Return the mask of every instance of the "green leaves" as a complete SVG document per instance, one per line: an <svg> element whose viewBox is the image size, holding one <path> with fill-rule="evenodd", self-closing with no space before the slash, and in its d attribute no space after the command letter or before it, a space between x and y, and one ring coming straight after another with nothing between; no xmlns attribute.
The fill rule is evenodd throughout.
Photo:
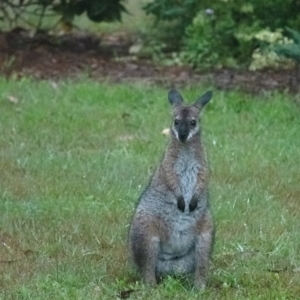
<svg viewBox="0 0 300 300"><path fill-rule="evenodd" d="M290 35L294 43L286 44L278 44L272 47L272 50L276 52L278 55L295 60L298 63L300 63L300 33L290 28L286 28L287 31Z"/></svg>
<svg viewBox="0 0 300 300"><path fill-rule="evenodd" d="M125 0L57 0L59 1L51 0L39 0L19 1L17 5L14 0L8 0L0 5L0 21L7 23L11 27L18 25L19 19L26 22L30 19L33 27L34 25L37 29L43 27L42 24L43 20L47 17L52 18L56 16L61 16L62 23L72 24L74 17L85 13L91 21L98 22L111 22L116 20L121 21L121 12L127 12L125 6L121 3ZM33 14L36 18L36 21L32 22L32 18ZM10 10L10 14L6 13Z"/></svg>
<svg viewBox="0 0 300 300"><path fill-rule="evenodd" d="M53 5L53 10L61 14L63 20L68 21L72 21L75 15L80 15L86 12L89 19L95 22L99 22L104 21L109 22L117 20L120 21L122 12L126 12L126 9L122 3L120 3L124 0L89 0L65 1L61 0L59 4Z"/></svg>
<svg viewBox="0 0 300 300"><path fill-rule="evenodd" d="M299 28L300 24L299 11L300 5L297 1L289 0L268 0L264 1L252 0L225 0L221 1L217 0L185 0L187 1L179 0L175 1L171 0L153 0L144 7L146 13L154 15L158 21L162 21L159 31L160 36L163 36L164 28L166 38L162 41L167 44L166 49L175 44L180 46L180 52L179 57L186 63L190 63L193 67L204 68L233 67L242 66L249 67L255 50L262 49L260 41L255 38L255 35L262 30L267 30L273 32L280 30L286 27ZM287 57L298 57L296 47L281 47L279 51L284 52ZM293 37L296 44L300 44L300 34L287 30ZM165 27L166 23L171 26Z"/></svg>

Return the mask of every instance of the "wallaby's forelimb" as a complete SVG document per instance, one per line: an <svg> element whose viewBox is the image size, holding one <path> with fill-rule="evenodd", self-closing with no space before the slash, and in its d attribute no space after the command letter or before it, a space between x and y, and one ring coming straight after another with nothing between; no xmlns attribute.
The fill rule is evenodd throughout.
<svg viewBox="0 0 300 300"><path fill-rule="evenodd" d="M189 204L189 211L191 212L195 210L198 204L198 202L200 197L196 194L194 194Z"/></svg>
<svg viewBox="0 0 300 300"><path fill-rule="evenodd" d="M183 196L179 196L177 199L177 206L180 211L184 212L185 208L185 202Z"/></svg>

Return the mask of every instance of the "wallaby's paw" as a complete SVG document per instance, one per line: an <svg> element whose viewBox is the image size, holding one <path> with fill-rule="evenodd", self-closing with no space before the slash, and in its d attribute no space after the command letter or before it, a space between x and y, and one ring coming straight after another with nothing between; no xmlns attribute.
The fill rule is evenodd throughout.
<svg viewBox="0 0 300 300"><path fill-rule="evenodd" d="M155 277L151 276L147 276L144 280L145 284L146 284L152 287L157 287L158 283L157 285L157 281Z"/></svg>
<svg viewBox="0 0 300 300"><path fill-rule="evenodd" d="M204 280L195 280L194 284L194 288L197 290L202 291L205 289L206 285Z"/></svg>
<svg viewBox="0 0 300 300"><path fill-rule="evenodd" d="M177 199L177 206L180 211L184 212L185 208L185 202L183 196L179 196Z"/></svg>
<svg viewBox="0 0 300 300"><path fill-rule="evenodd" d="M197 195L193 195L193 196L189 204L189 210L190 212L194 211L197 207L198 203L198 197Z"/></svg>

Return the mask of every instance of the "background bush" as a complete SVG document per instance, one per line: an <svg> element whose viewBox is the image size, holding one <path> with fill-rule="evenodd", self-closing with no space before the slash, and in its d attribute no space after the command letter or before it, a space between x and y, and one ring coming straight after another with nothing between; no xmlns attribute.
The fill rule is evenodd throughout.
<svg viewBox="0 0 300 300"><path fill-rule="evenodd" d="M141 38L139 42L144 46L139 54L142 57L147 58L151 57L160 63L169 64L189 64L196 68L241 67L246 67L254 70L271 67L289 67L293 65L284 59L280 58L272 46L279 44L298 50L295 39L286 40L285 36L289 34L287 28L292 28L299 31L300 25L300 2L295 0L268 0L264 1L252 0L200 0L146 0L135 4L135 7L146 2L143 8L148 15L154 16L155 20L153 28L149 27L147 21L143 20L142 24L134 25L134 34L138 31ZM1 0L0 5L0 22L2 21L2 28L11 28L15 26L27 24L37 29L48 29L52 26L59 23L67 25L66 29L72 28L73 22L76 16L86 15L89 20L96 22L121 20L122 12L126 12L125 1L121 0ZM129 13L135 14L133 7L126 4L129 9ZM272 37L278 36L277 40Z"/></svg>
<svg viewBox="0 0 300 300"><path fill-rule="evenodd" d="M96 22L121 20L121 13L126 10L123 4L124 0L0 0L0 21L8 27L10 28L24 23L37 28L43 28L45 18L49 17L53 18L58 17L60 22L68 24L71 24L75 16L79 16L85 13L90 20Z"/></svg>
<svg viewBox="0 0 300 300"><path fill-rule="evenodd" d="M282 29L287 27L300 28L300 2L293 0L271 0L264 1L254 0L247 1L239 0L214 0L210 1L204 0L176 1L176 5L173 0L156 0L145 7L146 12L156 16L157 21L162 20L169 23L169 26L173 26L173 32L168 27L168 32L172 32L176 37L176 42L181 45L181 58L196 67L223 66L228 66L233 67L239 65L249 66L251 62L253 51L261 46L261 41L254 36L262 30L268 30L272 32L278 29Z"/></svg>

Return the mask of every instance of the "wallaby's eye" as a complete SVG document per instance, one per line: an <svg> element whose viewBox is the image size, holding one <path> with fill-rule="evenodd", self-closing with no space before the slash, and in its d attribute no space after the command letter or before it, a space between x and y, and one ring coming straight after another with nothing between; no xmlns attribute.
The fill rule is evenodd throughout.
<svg viewBox="0 0 300 300"><path fill-rule="evenodd" d="M196 120L191 120L190 123L191 126L196 126Z"/></svg>
<svg viewBox="0 0 300 300"><path fill-rule="evenodd" d="M179 120L177 119L174 120L174 125L178 125L179 124Z"/></svg>

